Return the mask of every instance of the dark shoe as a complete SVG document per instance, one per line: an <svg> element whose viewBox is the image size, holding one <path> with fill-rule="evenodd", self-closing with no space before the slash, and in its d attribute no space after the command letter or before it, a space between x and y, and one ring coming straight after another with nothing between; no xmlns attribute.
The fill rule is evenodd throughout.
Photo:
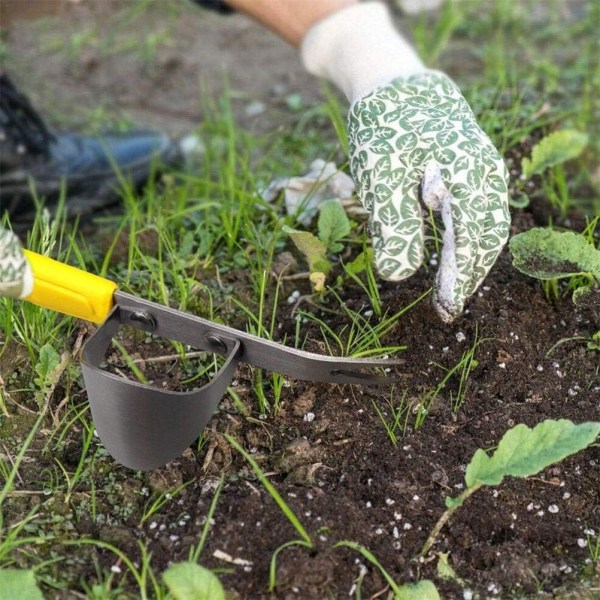
<svg viewBox="0 0 600 600"><path fill-rule="evenodd" d="M176 167L182 164L182 155L178 144L163 134L151 131L135 131L123 134L110 133L95 138L71 133L51 133L25 96L21 95L6 75L0 75L0 216L7 211L12 220L29 221L35 214L32 190L48 206L55 204L64 188L66 195L66 207L69 215L84 215L119 201L121 182L125 181L138 189L163 167Z"/></svg>

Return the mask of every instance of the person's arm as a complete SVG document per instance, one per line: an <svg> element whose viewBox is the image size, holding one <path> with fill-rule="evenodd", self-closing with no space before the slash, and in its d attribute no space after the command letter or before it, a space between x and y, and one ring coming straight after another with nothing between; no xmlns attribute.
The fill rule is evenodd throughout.
<svg viewBox="0 0 600 600"><path fill-rule="evenodd" d="M235 10L245 14L268 28L295 47L299 47L302 40L311 27L324 18L345 7L358 4L358 0L225 0L226 4Z"/></svg>

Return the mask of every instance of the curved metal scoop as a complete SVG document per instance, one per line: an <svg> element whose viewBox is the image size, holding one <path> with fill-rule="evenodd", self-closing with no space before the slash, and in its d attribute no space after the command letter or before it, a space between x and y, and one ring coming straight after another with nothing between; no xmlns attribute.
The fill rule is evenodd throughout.
<svg viewBox="0 0 600 600"><path fill-rule="evenodd" d="M103 444L116 461L129 468L139 470L149 470L163 465L176 458L193 443L215 412L233 377L237 366L240 343L236 340L227 340L231 345L226 361L210 382L200 388L187 392L179 392L164 390L120 377L99 368L114 335L121 324L118 306L83 348L81 364L94 424Z"/></svg>
<svg viewBox="0 0 600 600"><path fill-rule="evenodd" d="M177 457L197 438L216 410L232 379L238 362L242 361L294 377L316 381L367 384L394 383L394 379L372 373L373 368L399 364L392 360L350 359L318 355L284 346L204 319L122 293L115 292L116 305L106 320L84 346L81 362L93 419L98 435L109 453L120 463L132 469L146 470L161 466ZM175 392L132 381L102 370L100 366L113 337L121 325L128 325L226 357L225 363L208 384L189 392Z"/></svg>

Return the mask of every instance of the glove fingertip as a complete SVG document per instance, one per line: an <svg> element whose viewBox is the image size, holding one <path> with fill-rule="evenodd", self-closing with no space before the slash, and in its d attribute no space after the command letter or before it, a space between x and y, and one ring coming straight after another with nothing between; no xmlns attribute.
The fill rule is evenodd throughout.
<svg viewBox="0 0 600 600"><path fill-rule="evenodd" d="M434 291L432 302L434 309L442 321L447 324L451 323L463 312L464 306L464 302L457 303L449 301L445 301L439 297L437 293Z"/></svg>

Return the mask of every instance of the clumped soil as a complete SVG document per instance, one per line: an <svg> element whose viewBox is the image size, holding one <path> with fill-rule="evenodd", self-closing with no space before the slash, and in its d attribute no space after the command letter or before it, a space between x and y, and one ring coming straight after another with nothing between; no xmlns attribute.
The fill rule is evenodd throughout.
<svg viewBox="0 0 600 600"><path fill-rule="evenodd" d="M395 389L329 385L293 381L283 389L278 412L260 416L253 387L256 376L246 365L237 370L234 389L247 410L246 416L228 396L198 443L169 465L148 473L134 473L115 464L94 439L95 467L89 475L98 491L94 507L91 490L76 490L69 496L23 493L5 501L5 522L16 522L37 505L46 521L39 526L45 534L55 532L57 543L37 548L38 556L63 559L47 570L57 579L92 583L98 569L124 565L108 550L83 546L67 557L60 543L89 536L110 543L131 557L139 557L139 541L147 545L157 574L174 561L187 559L190 547L198 543L219 478L225 479L200 563L216 571L227 590L239 598L342 598L361 585L363 598L385 596L386 583L380 572L354 550L333 547L338 540L351 540L369 549L398 583L433 578L443 598L462 598L465 587L484 597L532 596L541 590L563 597L581 581L596 581L595 588L576 597L594 597L600 565L591 563L585 530L600 531L599 446L594 446L528 480L507 479L499 488L481 490L465 503L442 531L427 561L414 560L444 508L444 497L459 495L466 465L477 448L492 449L507 430L519 422L532 426L543 420L565 418L578 422L600 419L600 352L587 349L584 341L568 338L589 337L600 328L599 315L574 307L568 296L547 300L539 283L516 272L506 249L465 313L450 326L440 323L426 298L408 312L382 342L406 345ZM66 440L48 439L48 430L42 430L20 472L17 491L48 487L55 458L74 471L82 449L78 425L72 427ZM313 538L314 548L291 547L278 554L275 591L268 592L269 564L279 545L299 537L242 457L226 443L223 433L232 434L250 452ZM421 429L412 430L420 399L437 385L476 340L480 341L462 405L454 412L450 405L460 386L454 376L433 401ZM430 289L435 267L429 265L404 284L381 283L383 312L394 313ZM72 74L58 68L56 57L35 59L63 78L69 91L110 90L94 54ZM373 404L391 419L389 402L398 405L404 397L408 430L393 445ZM550 209L542 202L514 214L513 233L547 222ZM305 303L301 307L324 318L332 329L340 333L349 321L336 310L326 312ZM295 331L294 307L283 302L278 312L280 338ZM159 510L140 524L151 498L189 483ZM218 21L230 45L250 34L235 16L234 21ZM309 350L325 353L320 332L310 320L301 327ZM462 584L438 577L436 553L446 553ZM358 287L347 287L343 300L354 310L368 311L367 298ZM196 121L200 112L173 111L170 123L175 131ZM185 82L190 52L163 72ZM11 43L18 49L37 30L21 23ZM133 87L123 85L119 73L127 73L128 62L117 71L116 95L124 93L129 106ZM33 417L24 412L4 427L30 427ZM284 93L298 85L288 64ZM176 95L176 90L153 98L160 106ZM237 565L217 557L219 552L247 562ZM148 375L164 376L164 369L147 364ZM157 345L153 352L170 354L172 349ZM51 591L51 597L73 597L67 592ZM27 65L27 48L16 60ZM173 380L181 380L176 368L170 372ZM84 389L74 402L86 400ZM283 298L295 289L288 283ZM38 65L31 77L41 76ZM26 554L18 562L29 565Z"/></svg>

